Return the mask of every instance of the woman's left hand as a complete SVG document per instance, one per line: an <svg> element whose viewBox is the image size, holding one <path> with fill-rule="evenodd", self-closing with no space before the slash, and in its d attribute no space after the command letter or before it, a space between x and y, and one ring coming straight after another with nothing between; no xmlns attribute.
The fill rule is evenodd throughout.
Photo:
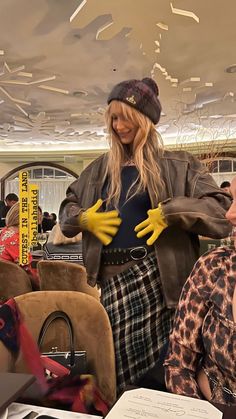
<svg viewBox="0 0 236 419"><path fill-rule="evenodd" d="M157 239L164 229L168 226L165 220L161 204L159 204L157 208L149 210L147 213L149 217L135 227L134 231L137 233L137 237L140 238L146 235L147 234L152 232L152 233L151 237L146 241L147 245L152 245Z"/></svg>

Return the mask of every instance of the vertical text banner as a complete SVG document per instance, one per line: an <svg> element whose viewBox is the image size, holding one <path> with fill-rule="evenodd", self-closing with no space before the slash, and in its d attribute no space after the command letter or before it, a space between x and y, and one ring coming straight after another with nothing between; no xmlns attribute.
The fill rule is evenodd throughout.
<svg viewBox="0 0 236 419"><path fill-rule="evenodd" d="M29 263L29 216L28 218L29 203L28 175L28 171L19 172L19 195L20 201L19 224L19 265L25 265Z"/></svg>
<svg viewBox="0 0 236 419"><path fill-rule="evenodd" d="M37 246L38 242L37 243L38 225L38 186L30 183L29 188L29 246Z"/></svg>

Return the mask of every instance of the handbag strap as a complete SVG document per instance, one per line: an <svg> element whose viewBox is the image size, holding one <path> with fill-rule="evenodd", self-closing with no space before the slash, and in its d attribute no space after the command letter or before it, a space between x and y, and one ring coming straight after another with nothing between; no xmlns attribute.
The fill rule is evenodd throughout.
<svg viewBox="0 0 236 419"><path fill-rule="evenodd" d="M45 335L50 325L57 319L62 319L66 322L69 334L70 344L70 364L72 367L75 363L74 339L74 336L72 323L69 317L64 311L58 311L51 312L45 320L40 331L38 339L38 345L41 350L41 348Z"/></svg>

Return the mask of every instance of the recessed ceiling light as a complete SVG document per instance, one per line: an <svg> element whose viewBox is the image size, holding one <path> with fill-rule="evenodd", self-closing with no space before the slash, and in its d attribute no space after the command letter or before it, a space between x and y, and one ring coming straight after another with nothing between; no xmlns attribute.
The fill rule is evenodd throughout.
<svg viewBox="0 0 236 419"><path fill-rule="evenodd" d="M88 95L88 92L82 90L78 90L73 92L73 96L77 97L86 96Z"/></svg>
<svg viewBox="0 0 236 419"><path fill-rule="evenodd" d="M229 73L235 73L236 71L236 64L234 64L230 66L225 69L226 72Z"/></svg>

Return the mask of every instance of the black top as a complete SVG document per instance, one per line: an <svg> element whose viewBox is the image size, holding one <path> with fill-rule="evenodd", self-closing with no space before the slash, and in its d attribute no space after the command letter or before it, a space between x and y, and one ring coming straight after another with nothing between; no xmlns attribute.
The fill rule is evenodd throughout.
<svg viewBox="0 0 236 419"><path fill-rule="evenodd" d="M4 202L5 201L0 201L0 227L5 227L6 223L5 225L5 220L8 210L9 212L10 207L6 206Z"/></svg>
<svg viewBox="0 0 236 419"><path fill-rule="evenodd" d="M6 206L5 204L5 206L1 208L1 218L6 218L6 216L11 207L10 206Z"/></svg>
<svg viewBox="0 0 236 419"><path fill-rule="evenodd" d="M43 232L46 232L52 230L53 226L54 228L55 223L54 221L48 218L43 218L42 223L42 228Z"/></svg>
<svg viewBox="0 0 236 419"><path fill-rule="evenodd" d="M106 246L106 248L124 248L140 246L145 244L150 235L148 235L138 239L134 230L135 226L147 218L147 212L151 207L151 202L147 191L138 194L127 200L126 197L128 191L133 182L138 178L138 171L136 166L123 166L121 174L121 178L122 188L118 206L119 212L122 222L117 233L114 237L110 245ZM107 196L108 179L106 181L102 190L102 199L105 200ZM114 209L114 206L109 206L108 210Z"/></svg>

